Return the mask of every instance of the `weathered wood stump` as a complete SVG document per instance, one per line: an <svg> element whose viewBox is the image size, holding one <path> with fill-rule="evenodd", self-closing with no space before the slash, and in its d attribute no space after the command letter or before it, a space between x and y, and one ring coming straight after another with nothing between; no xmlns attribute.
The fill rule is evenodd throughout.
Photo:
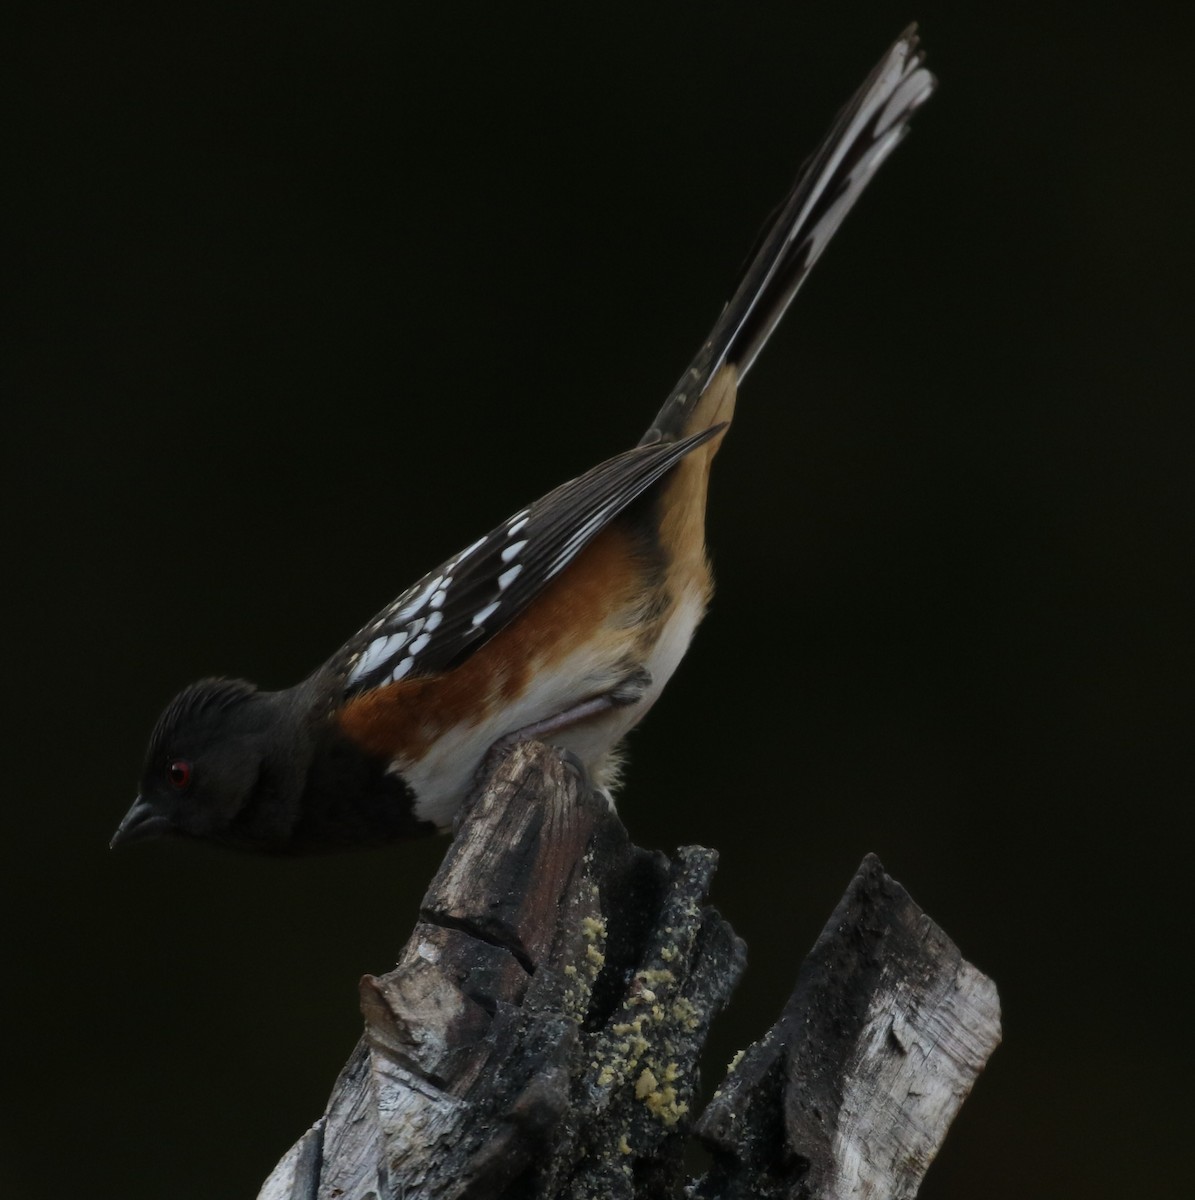
<svg viewBox="0 0 1195 1200"><path fill-rule="evenodd" d="M647 1197L911 1197L1000 1034L997 992L870 856L865 860L805 963L779 1022L737 1062L696 1121L697 1060L710 1025L744 970L746 948L716 911L703 905L717 856L698 847L681 848L673 859L635 847L604 799L587 792L557 754L535 743L514 747L464 821L424 900L418 922L393 972L361 981L365 1034L337 1080L324 1115L277 1165L258 1200L465 1198ZM711 1149L714 1163L702 1179L686 1180L681 1158L693 1132Z"/></svg>

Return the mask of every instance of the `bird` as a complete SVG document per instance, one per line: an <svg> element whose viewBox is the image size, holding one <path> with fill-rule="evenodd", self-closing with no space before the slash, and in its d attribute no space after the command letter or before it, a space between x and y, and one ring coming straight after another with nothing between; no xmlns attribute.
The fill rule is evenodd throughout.
<svg viewBox="0 0 1195 1200"><path fill-rule="evenodd" d="M713 593L704 529L710 467L733 417L738 389L838 226L936 87L913 25L894 42L840 113L771 219L714 326L638 444L529 504L443 562L397 597L300 684L272 692L241 679L207 678L184 688L165 708L150 736L137 798L115 832L113 847L168 835L272 854L295 854L380 845L449 828L478 787L491 752L521 740L540 739L561 749L594 787L610 792L617 780L622 739L651 709L685 653Z"/></svg>

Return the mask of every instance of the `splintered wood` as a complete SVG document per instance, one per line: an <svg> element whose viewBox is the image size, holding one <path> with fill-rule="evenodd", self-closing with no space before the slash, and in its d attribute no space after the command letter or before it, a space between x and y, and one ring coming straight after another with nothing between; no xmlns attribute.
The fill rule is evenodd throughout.
<svg viewBox="0 0 1195 1200"><path fill-rule="evenodd" d="M723 1007L744 969L745 947L718 913L704 904L717 856L698 847L681 848L672 859L636 848L604 799L589 792L554 752L532 742L513 747L466 818L424 900L418 921L394 970L360 983L365 1034L337 1081L325 1113L276 1166L258 1200L400 1200L485 1197L746 1198L911 1197L1000 1035L997 991L871 857L866 859L798 975L795 989L778 1022L739 1059L697 1119L698 1059L712 1019ZM695 1133L712 1153L712 1167L696 1181L685 1176L684 1147Z"/></svg>

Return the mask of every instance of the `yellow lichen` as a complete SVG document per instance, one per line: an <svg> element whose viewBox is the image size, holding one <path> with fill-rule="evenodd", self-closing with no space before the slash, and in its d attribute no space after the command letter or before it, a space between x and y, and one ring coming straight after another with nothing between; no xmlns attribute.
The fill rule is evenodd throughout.
<svg viewBox="0 0 1195 1200"><path fill-rule="evenodd" d="M669 1063L662 1073L662 1079L658 1079L650 1068L644 1068L635 1084L635 1098L643 1101L650 1112L657 1117L667 1126L674 1126L688 1110L687 1103L678 1101L676 1088L672 1084L682 1074L676 1063Z"/></svg>
<svg viewBox="0 0 1195 1200"><path fill-rule="evenodd" d="M663 968L661 969L644 969L636 973L636 978L643 984L659 985L675 982L675 975L671 970Z"/></svg>
<svg viewBox="0 0 1195 1200"><path fill-rule="evenodd" d="M671 1014L674 1021L690 1030L696 1030L700 1024L700 1016L693 1004L686 998L680 997L673 1004Z"/></svg>

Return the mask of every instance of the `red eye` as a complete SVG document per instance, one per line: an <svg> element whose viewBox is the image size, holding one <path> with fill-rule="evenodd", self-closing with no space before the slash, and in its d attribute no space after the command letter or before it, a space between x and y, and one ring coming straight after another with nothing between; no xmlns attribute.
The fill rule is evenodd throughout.
<svg viewBox="0 0 1195 1200"><path fill-rule="evenodd" d="M189 761L181 759L170 761L166 770L167 777L174 788L180 791L185 789L190 783L192 776L192 767Z"/></svg>

